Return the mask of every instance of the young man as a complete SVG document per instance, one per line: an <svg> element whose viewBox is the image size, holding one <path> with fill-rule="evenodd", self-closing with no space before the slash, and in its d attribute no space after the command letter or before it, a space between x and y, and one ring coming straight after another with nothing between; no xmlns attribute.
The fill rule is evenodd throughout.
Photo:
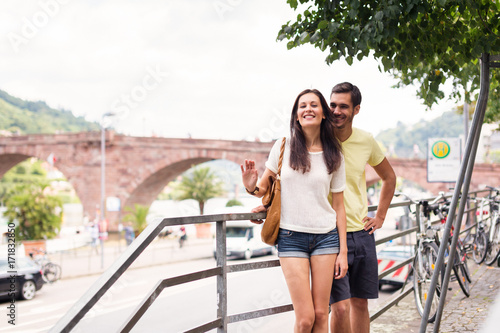
<svg viewBox="0 0 500 333"><path fill-rule="evenodd" d="M344 194L344 200L347 220L348 274L340 280L334 280L331 295L331 322L330 327L332 333L349 332L361 333L370 331L370 322L368 308L368 299L378 298L378 267L374 235L375 230L381 228L394 193L396 182L396 176L391 166L371 134L356 128L352 127L353 118L360 112L361 94L358 88L350 83L344 82L333 87L330 100L330 107L334 117L334 125L344 153L347 185ZM366 163L373 167L382 180L382 186L378 208L375 217L367 217L367 193L365 175L365 169Z"/></svg>

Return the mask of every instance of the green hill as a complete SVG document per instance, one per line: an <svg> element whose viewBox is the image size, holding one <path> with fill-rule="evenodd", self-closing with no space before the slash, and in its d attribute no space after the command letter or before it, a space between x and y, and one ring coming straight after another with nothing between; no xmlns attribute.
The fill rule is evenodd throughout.
<svg viewBox="0 0 500 333"><path fill-rule="evenodd" d="M430 121L426 121L422 120L416 124L408 126L399 121L395 128L388 129L379 133L375 138L387 148L392 144L397 157L407 158L412 156L413 152L413 145L417 144L422 152L426 152L427 140L430 138L458 137L464 134L463 116L455 112L452 111L444 113L439 117Z"/></svg>
<svg viewBox="0 0 500 333"><path fill-rule="evenodd" d="M12 133L25 134L51 133L62 132L73 132L99 130L99 124L86 121L83 117L75 117L70 111L54 109L50 107L43 101L26 101L12 96L4 91L0 90L0 130L5 130Z"/></svg>

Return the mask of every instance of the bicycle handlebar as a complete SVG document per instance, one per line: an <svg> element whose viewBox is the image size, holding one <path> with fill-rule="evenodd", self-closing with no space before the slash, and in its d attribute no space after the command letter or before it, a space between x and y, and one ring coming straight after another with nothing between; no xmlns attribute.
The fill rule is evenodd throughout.
<svg viewBox="0 0 500 333"><path fill-rule="evenodd" d="M420 203L422 205L423 209L423 213L426 218L430 218L430 213L432 212L436 215L437 215L441 218L443 218L442 214L443 212L443 203L446 205L450 203L444 194L444 192L439 192L439 194L435 199L430 202L426 200L421 200Z"/></svg>
<svg viewBox="0 0 500 333"><path fill-rule="evenodd" d="M415 201L406 194L402 192L396 192L395 191L394 196L399 197L397 196L402 196L409 201L414 204L418 203L419 202Z"/></svg>
<svg viewBox="0 0 500 333"><path fill-rule="evenodd" d="M444 193L444 192L440 191L442 192L439 192L439 194L434 200L429 203L429 205L433 205L440 201L440 200L445 199L445 201L447 201L446 197Z"/></svg>
<svg viewBox="0 0 500 333"><path fill-rule="evenodd" d="M496 192L495 196L496 196L500 195L500 188L490 186L486 185L486 188L491 189L489 190L494 191Z"/></svg>
<svg viewBox="0 0 500 333"><path fill-rule="evenodd" d="M424 216L429 219L430 213L430 212L434 212L437 216L439 214L440 208L442 204L440 201L444 200L445 203L448 203L448 201L444 193L445 192L440 191L438 196L431 201L426 200L422 200L416 201L411 198L406 194L401 192L397 192L393 195L397 197L402 196L412 204L421 205L423 208Z"/></svg>

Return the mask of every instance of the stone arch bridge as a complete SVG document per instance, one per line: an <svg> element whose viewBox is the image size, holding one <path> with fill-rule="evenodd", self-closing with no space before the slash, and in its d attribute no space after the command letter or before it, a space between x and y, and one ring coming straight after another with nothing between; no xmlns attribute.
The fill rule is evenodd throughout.
<svg viewBox="0 0 500 333"><path fill-rule="evenodd" d="M124 136L109 130L106 134L106 176L105 188L106 196L119 198L123 207L139 204L149 206L168 183L193 165L216 159L224 159L240 164L246 158L255 160L262 173L272 142L257 142L199 139L186 139ZM94 216L100 204L101 178L101 132L81 132L75 133L48 135L42 134L6 137L0 137L0 178L12 167L31 156L45 161L51 153L56 157L54 166L63 173L75 190L83 206L84 212L90 217ZM434 193L442 190L447 191L450 183L426 183L426 160L390 159L397 175L416 183ZM500 165L476 164L470 189L474 189L483 184L495 186L500 185ZM118 217L117 212L107 212L111 230L116 230ZM367 172L367 182L369 186L378 181L378 177L369 166Z"/></svg>

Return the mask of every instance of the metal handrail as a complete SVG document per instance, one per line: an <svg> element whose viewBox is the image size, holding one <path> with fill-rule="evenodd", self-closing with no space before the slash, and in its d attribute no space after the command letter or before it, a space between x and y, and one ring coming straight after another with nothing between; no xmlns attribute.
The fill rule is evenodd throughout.
<svg viewBox="0 0 500 333"><path fill-rule="evenodd" d="M266 217L266 213L238 213L236 214L224 214L169 218L155 221L149 225L112 265L108 268L90 288L56 324L49 332L70 332L86 314L129 267L166 226L197 224L212 222L216 222L216 254L217 266L209 269L161 280L154 286L150 292L140 303L121 328L119 332L129 332L140 319L165 288L210 277L217 277L217 285L218 303L217 318L212 321L192 329L186 332L205 332L216 328L220 332L227 332L227 324L290 311L294 311L292 304L232 315L227 315L227 274L231 273L279 266L279 260L272 260L231 265L227 265L226 252L226 221L262 219ZM371 315L370 320L374 320L412 292L413 287L404 290L398 295ZM419 232L418 226L392 234L376 241L376 246L407 235ZM379 279L384 277L412 262L413 258L409 258L402 262L379 274ZM390 208L412 205L411 201L391 203ZM369 211L377 210L377 206L369 206ZM477 191L470 194L483 192ZM472 227L477 226L476 222Z"/></svg>
<svg viewBox="0 0 500 333"><path fill-rule="evenodd" d="M62 332L70 332L74 327L129 267L166 226L173 225L183 225L207 223L217 221L233 221L265 218L265 213L236 213L234 214L222 214L181 217L167 218L155 221L148 225L144 230L136 239L122 254L97 280L79 300L70 309L56 324L49 332L57 333ZM220 238L225 238L225 222L223 228L224 234L217 230L217 243L220 244ZM225 255L220 255L217 259L225 262ZM218 229L222 223L217 223ZM225 251L225 241L223 245ZM217 251L220 250L218 245Z"/></svg>

